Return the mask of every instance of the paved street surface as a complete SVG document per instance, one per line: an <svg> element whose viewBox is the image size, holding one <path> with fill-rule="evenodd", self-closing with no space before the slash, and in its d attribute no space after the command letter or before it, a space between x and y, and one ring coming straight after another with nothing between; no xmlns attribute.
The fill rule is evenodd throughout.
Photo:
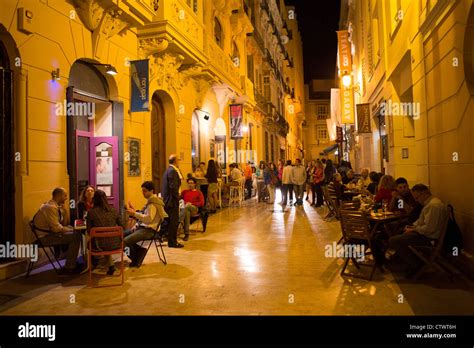
<svg viewBox="0 0 474 348"><path fill-rule="evenodd" d="M316 209L307 205L282 212L279 205L274 206L277 211L273 212L271 206L251 200L242 207L225 209L210 217L207 233L194 232L183 249L164 248L169 262L166 266L159 262L155 250L151 248L141 269L126 269L126 281L123 286L94 289L87 288L87 275L76 277L59 277L51 270L34 274L28 280L23 276L0 283L0 314L5 315L211 315L388 315L471 314L474 307L474 295L472 284L458 277L452 282L442 274L434 274L416 282L396 279L389 273L382 274L377 272L372 282L353 278L343 278L339 275L342 259L324 257L325 246L338 240L340 236L339 222L326 222L321 219L326 213L325 208Z"/></svg>

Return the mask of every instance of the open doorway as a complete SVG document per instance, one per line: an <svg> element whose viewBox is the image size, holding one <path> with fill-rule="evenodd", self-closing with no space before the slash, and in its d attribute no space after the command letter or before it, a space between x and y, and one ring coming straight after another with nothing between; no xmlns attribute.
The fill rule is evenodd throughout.
<svg viewBox="0 0 474 348"><path fill-rule="evenodd" d="M10 68L10 62L7 50L2 41L0 41L0 146L3 148L0 152L0 200L0 244L7 242L13 243L15 240L15 223L14 178L14 151L13 134L14 128L13 105L13 72ZM4 258L0 263L8 261ZM4 31L3 26L0 31ZM7 33L3 33L2 38Z"/></svg>

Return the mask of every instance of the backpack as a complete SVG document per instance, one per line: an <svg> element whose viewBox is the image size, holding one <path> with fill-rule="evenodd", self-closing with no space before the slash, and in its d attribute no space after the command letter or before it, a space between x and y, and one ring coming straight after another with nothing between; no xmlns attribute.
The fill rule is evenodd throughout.
<svg viewBox="0 0 474 348"><path fill-rule="evenodd" d="M454 209L452 205L448 203L447 209L448 207L448 221L447 228L443 243L443 249L446 254L452 255L454 248L457 248L458 252L463 248L463 237L460 229L456 222L454 214Z"/></svg>

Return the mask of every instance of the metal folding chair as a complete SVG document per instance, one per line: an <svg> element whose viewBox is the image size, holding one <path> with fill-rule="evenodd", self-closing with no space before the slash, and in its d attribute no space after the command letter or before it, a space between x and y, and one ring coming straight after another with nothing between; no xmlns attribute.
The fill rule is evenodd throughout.
<svg viewBox="0 0 474 348"><path fill-rule="evenodd" d="M47 232L48 233L52 233L51 231L38 228L34 226L34 218L29 223L30 228L35 238L34 244L37 244L40 249L44 252L48 259L50 263L53 267L56 273L59 274L63 268L60 263L54 251L54 245L48 246L44 246L41 239L38 235L37 231ZM28 278L33 268L35 261L30 260L27 270L26 274L26 278ZM58 263L57 264L58 268L57 269L54 262ZM52 256L51 258L49 254L48 249Z"/></svg>
<svg viewBox="0 0 474 348"><path fill-rule="evenodd" d="M153 236L152 237L148 239L144 239L141 244L142 248L145 241L150 241L146 250L146 254L144 255L144 259L145 258L152 244L154 244L160 261L166 266L167 262L162 243L163 243L163 237L164 231L162 231L162 226L168 223L168 218L166 218L164 222L160 225L158 227L154 232Z"/></svg>

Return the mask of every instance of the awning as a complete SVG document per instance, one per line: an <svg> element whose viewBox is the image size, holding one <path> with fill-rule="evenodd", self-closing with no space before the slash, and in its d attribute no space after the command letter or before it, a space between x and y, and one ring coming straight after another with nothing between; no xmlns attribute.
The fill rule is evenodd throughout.
<svg viewBox="0 0 474 348"><path fill-rule="evenodd" d="M338 149L338 144L334 144L324 149L321 154L326 154L326 155L332 152L333 152Z"/></svg>

